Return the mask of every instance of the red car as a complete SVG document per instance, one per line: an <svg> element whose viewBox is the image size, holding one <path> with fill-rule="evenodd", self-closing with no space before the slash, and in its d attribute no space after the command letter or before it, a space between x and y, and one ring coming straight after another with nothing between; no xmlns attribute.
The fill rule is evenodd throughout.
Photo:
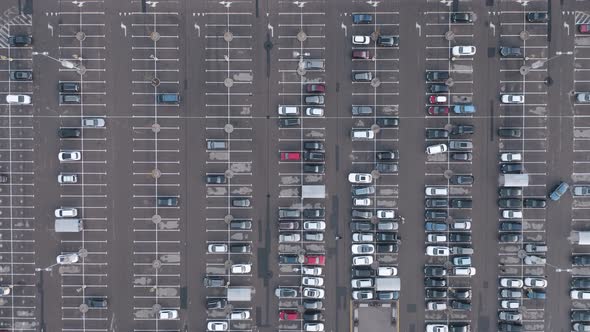
<svg viewBox="0 0 590 332"><path fill-rule="evenodd" d="M444 104L448 102L448 100L447 96L441 95L430 95L429 98L429 103L432 104Z"/></svg>
<svg viewBox="0 0 590 332"><path fill-rule="evenodd" d="M355 59L372 59L370 51L366 50L354 50L352 53L352 58Z"/></svg>
<svg viewBox="0 0 590 332"><path fill-rule="evenodd" d="M449 107L436 106L432 106L428 108L428 114L433 115L448 115L449 113Z"/></svg>
<svg viewBox="0 0 590 332"><path fill-rule="evenodd" d="M279 313L279 319L282 320L295 320L299 319L299 314L297 311L291 310L281 310Z"/></svg>
<svg viewBox="0 0 590 332"><path fill-rule="evenodd" d="M302 264L313 265L321 265L321 266L325 265L325 256L323 255L306 255L304 258L304 263Z"/></svg>
<svg viewBox="0 0 590 332"><path fill-rule="evenodd" d="M307 83L306 88L307 93L325 93L325 84L308 84Z"/></svg>
<svg viewBox="0 0 590 332"><path fill-rule="evenodd" d="M281 160L284 161L297 161L301 160L301 153L297 152L281 152L280 155Z"/></svg>
<svg viewBox="0 0 590 332"><path fill-rule="evenodd" d="M585 34L586 34L590 33L590 24L582 24L580 25L579 26L579 32Z"/></svg>

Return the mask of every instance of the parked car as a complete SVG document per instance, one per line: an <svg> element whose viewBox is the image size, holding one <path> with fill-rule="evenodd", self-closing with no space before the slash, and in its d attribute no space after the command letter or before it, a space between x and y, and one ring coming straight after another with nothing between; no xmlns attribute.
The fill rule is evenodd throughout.
<svg viewBox="0 0 590 332"><path fill-rule="evenodd" d="M355 82L370 82L373 78L373 74L374 73L366 71L368 72L353 72L352 77L352 81Z"/></svg>
<svg viewBox="0 0 590 332"><path fill-rule="evenodd" d="M524 199L523 204L524 202L524 207L529 208L545 208L546 206L546 200L544 199L526 198L528 199Z"/></svg>
<svg viewBox="0 0 590 332"><path fill-rule="evenodd" d="M522 157L521 153L502 153L500 156L500 160L504 162L509 162L522 161Z"/></svg>
<svg viewBox="0 0 590 332"><path fill-rule="evenodd" d="M454 46L452 49L452 55L455 56L470 56L475 55L476 51L476 47L474 46Z"/></svg>
<svg viewBox="0 0 590 332"><path fill-rule="evenodd" d="M452 23L472 23L473 21L473 17L471 13L461 13L453 12L450 17Z"/></svg>
<svg viewBox="0 0 590 332"><path fill-rule="evenodd" d="M352 111L352 115L359 116L367 116L373 114L373 109L371 106L359 105L353 105L351 111Z"/></svg>
<svg viewBox="0 0 590 332"><path fill-rule="evenodd" d="M429 88L429 91L432 93L447 93L449 92L449 88L447 85L441 84L431 84Z"/></svg>
<svg viewBox="0 0 590 332"><path fill-rule="evenodd" d="M523 164L517 163L502 163L500 167L500 171L504 174L519 174L523 172L524 168Z"/></svg>
<svg viewBox="0 0 590 332"><path fill-rule="evenodd" d="M454 126L451 132L451 135L460 135L473 134L474 132L475 127L472 125L461 124L459 125Z"/></svg>
<svg viewBox="0 0 590 332"><path fill-rule="evenodd" d="M377 45L383 47L395 47L399 46L399 37L395 36L387 35L379 35L378 39L377 40Z"/></svg>
<svg viewBox="0 0 590 332"><path fill-rule="evenodd" d="M524 95L510 94L502 94L500 98L502 103L507 104L523 104L524 102Z"/></svg>
<svg viewBox="0 0 590 332"><path fill-rule="evenodd" d="M549 14L546 12L530 12L526 14L526 18L529 23L544 23L549 21Z"/></svg>
<svg viewBox="0 0 590 332"><path fill-rule="evenodd" d="M450 179L450 183L458 185L470 185L474 183L474 177L470 175L452 175Z"/></svg>
<svg viewBox="0 0 590 332"><path fill-rule="evenodd" d="M447 145L445 144L437 144L435 145L431 145L426 148L426 154L430 155L434 154L438 154L446 152L448 149Z"/></svg>
<svg viewBox="0 0 590 332"><path fill-rule="evenodd" d="M449 113L449 107L443 106L429 106L428 109L428 114L430 115L437 116L441 116L448 115Z"/></svg>
<svg viewBox="0 0 590 332"><path fill-rule="evenodd" d="M475 113L476 109L474 105L470 104L457 104L459 105L454 105L452 111L456 114L470 114Z"/></svg>
<svg viewBox="0 0 590 332"><path fill-rule="evenodd" d="M499 137L508 138L518 138L522 137L522 130L518 128L500 128L502 129L498 129L498 135Z"/></svg>
<svg viewBox="0 0 590 332"><path fill-rule="evenodd" d="M354 24L367 24L372 23L373 19L373 16L369 14L362 14L358 13L360 14L352 14L352 20Z"/></svg>
<svg viewBox="0 0 590 332"><path fill-rule="evenodd" d="M397 163L392 163L380 162L376 163L376 170L382 173L395 173L399 171L399 164Z"/></svg>
<svg viewBox="0 0 590 332"><path fill-rule="evenodd" d="M509 57L522 58L523 56L522 49L519 47L500 46L500 55L503 57Z"/></svg>
<svg viewBox="0 0 590 332"><path fill-rule="evenodd" d="M499 191L499 195L501 198L514 197L518 197L522 196L523 193L522 188L514 187L500 187L498 193Z"/></svg>
<svg viewBox="0 0 590 332"><path fill-rule="evenodd" d="M11 79L19 81L30 81L33 79L33 75L32 71L24 70L14 70L16 71L11 71L10 74Z"/></svg>
<svg viewBox="0 0 590 332"><path fill-rule="evenodd" d="M352 38L352 43L355 45L366 45L370 44L371 41L370 36L360 35L353 35Z"/></svg>
<svg viewBox="0 0 590 332"><path fill-rule="evenodd" d="M450 78L448 71L427 71L426 74L426 81L432 82L439 81L444 81Z"/></svg>
<svg viewBox="0 0 590 332"><path fill-rule="evenodd" d="M376 124L383 128L394 127L398 127L399 125L399 118L395 117L385 117L381 118L377 118L376 120Z"/></svg>
<svg viewBox="0 0 590 332"><path fill-rule="evenodd" d="M426 132L426 138L431 139L445 139L449 137L449 133L447 130L441 129L427 129Z"/></svg>
<svg viewBox="0 0 590 332"><path fill-rule="evenodd" d="M558 201L561 197L562 195L566 193L569 188L569 186L566 182L562 182L550 193L549 198L554 201Z"/></svg>

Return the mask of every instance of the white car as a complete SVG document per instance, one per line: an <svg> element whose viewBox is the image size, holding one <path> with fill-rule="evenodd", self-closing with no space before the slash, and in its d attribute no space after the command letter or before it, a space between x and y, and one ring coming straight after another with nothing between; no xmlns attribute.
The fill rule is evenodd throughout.
<svg viewBox="0 0 590 332"><path fill-rule="evenodd" d="M303 224L303 229L306 230L325 230L326 226L325 222L323 221L305 221Z"/></svg>
<svg viewBox="0 0 590 332"><path fill-rule="evenodd" d="M357 35L353 35L352 38L352 43L355 45L369 45L371 40L369 36Z"/></svg>
<svg viewBox="0 0 590 332"><path fill-rule="evenodd" d="M448 332L448 326L445 324L427 324L426 327L426 332Z"/></svg>
<svg viewBox="0 0 590 332"><path fill-rule="evenodd" d="M504 309L519 309L520 305L520 302L515 300L502 300L500 303L501 307Z"/></svg>
<svg viewBox="0 0 590 332"><path fill-rule="evenodd" d="M351 283L352 288L369 288L373 287L373 279L353 279L352 278Z"/></svg>
<svg viewBox="0 0 590 332"><path fill-rule="evenodd" d="M79 151L67 151L63 150L65 151L61 151L58 153L58 157L59 161L77 161L81 160L81 152Z"/></svg>
<svg viewBox="0 0 590 332"><path fill-rule="evenodd" d="M323 299L325 295L325 291L323 289L317 288L304 288L303 291L303 297L309 298L322 299Z"/></svg>
<svg viewBox="0 0 590 332"><path fill-rule="evenodd" d="M571 290L570 295L571 299L589 300L590 298L590 291L575 290Z"/></svg>
<svg viewBox="0 0 590 332"><path fill-rule="evenodd" d="M376 212L377 218L382 219L393 219L395 216L395 211L393 210L377 210Z"/></svg>
<svg viewBox="0 0 590 332"><path fill-rule="evenodd" d="M322 323L305 323L304 326L304 330L307 332L323 332L324 330L324 324Z"/></svg>
<svg viewBox="0 0 590 332"><path fill-rule="evenodd" d="M432 243L442 243L447 242L447 236L443 234L428 234L427 237L427 242Z"/></svg>
<svg viewBox="0 0 590 332"><path fill-rule="evenodd" d="M500 280L500 284L502 287L513 288L522 288L523 286L523 282L521 279L511 278L501 278Z"/></svg>
<svg viewBox="0 0 590 332"><path fill-rule="evenodd" d="M500 160L504 162L522 161L522 157L521 153L502 153L500 156Z"/></svg>
<svg viewBox="0 0 590 332"><path fill-rule="evenodd" d="M471 222L469 221L457 221L451 224L450 223L450 228L454 230L470 230L471 228Z"/></svg>
<svg viewBox="0 0 590 332"><path fill-rule="evenodd" d="M311 267L303 266L301 270L301 271L303 275L320 276L322 275L322 271L323 271L321 267Z"/></svg>
<svg viewBox="0 0 590 332"><path fill-rule="evenodd" d="M373 257L371 256L354 256L352 260L353 266L367 266L372 264L373 262Z"/></svg>
<svg viewBox="0 0 590 332"><path fill-rule="evenodd" d="M9 104L30 104L31 102L31 97L28 95L7 95L6 98L6 102Z"/></svg>
<svg viewBox="0 0 590 332"><path fill-rule="evenodd" d="M426 255L431 256L449 256L450 254L450 250L448 247L438 246L427 246L426 251Z"/></svg>
<svg viewBox="0 0 590 332"><path fill-rule="evenodd" d="M546 258L538 256L532 255L527 255L524 259L524 263L527 265L542 265L546 264Z"/></svg>
<svg viewBox="0 0 590 332"><path fill-rule="evenodd" d="M353 201L353 206L359 207L362 206L371 206L372 204L372 200L369 198L354 198Z"/></svg>
<svg viewBox="0 0 590 332"><path fill-rule="evenodd" d="M522 211L518 210L502 210L502 217L508 219L522 219L523 215Z"/></svg>
<svg viewBox="0 0 590 332"><path fill-rule="evenodd" d="M448 188L446 187L426 187L425 190L425 194L428 196L444 196L448 195Z"/></svg>
<svg viewBox="0 0 590 332"><path fill-rule="evenodd" d="M301 235L296 233L289 233L285 234L280 234L279 237L279 242L299 242L301 239Z"/></svg>
<svg viewBox="0 0 590 332"><path fill-rule="evenodd" d="M76 208L58 208L60 209L55 209L54 213L56 218L57 217L59 218L76 217L78 214L78 212Z"/></svg>
<svg viewBox="0 0 590 332"><path fill-rule="evenodd" d="M162 309L158 311L158 319L163 320L169 320L178 318L178 312L177 310L167 309Z"/></svg>
<svg viewBox="0 0 590 332"><path fill-rule="evenodd" d="M105 119L103 118L83 118L81 121L81 125L82 127L91 128L100 128L105 126Z"/></svg>
<svg viewBox="0 0 590 332"><path fill-rule="evenodd" d="M546 288L547 286L547 280L543 278L534 278L528 277L524 279L524 283L527 287L542 288Z"/></svg>
<svg viewBox="0 0 590 332"><path fill-rule="evenodd" d="M306 108L305 112L307 116L320 117L324 116L324 108L314 107L310 107Z"/></svg>
<svg viewBox="0 0 590 332"><path fill-rule="evenodd" d="M232 311L229 316L229 319L232 320L245 320L249 319L251 315L249 310L235 310L237 311Z"/></svg>
<svg viewBox="0 0 590 332"><path fill-rule="evenodd" d="M228 249L228 246L225 244L218 243L216 244L209 244L207 248L209 253L227 253Z"/></svg>
<svg viewBox="0 0 590 332"><path fill-rule="evenodd" d="M78 179L76 174L72 174L60 173L57 178L58 183L63 184L72 184L77 183Z"/></svg>
<svg viewBox="0 0 590 332"><path fill-rule="evenodd" d="M373 242L374 240L374 238L373 233L354 233L353 232L352 237L353 242Z"/></svg>
<svg viewBox="0 0 590 332"><path fill-rule="evenodd" d="M320 287L323 286L324 282L324 279L320 277L303 277L302 280L302 285L305 286L316 286Z"/></svg>
<svg viewBox="0 0 590 332"><path fill-rule="evenodd" d="M397 275L398 271L396 267L379 267L377 270L377 275L380 276L393 276Z"/></svg>
<svg viewBox="0 0 590 332"><path fill-rule="evenodd" d="M431 145L426 148L426 154L430 155L443 153L447 151L448 149L447 145L445 144L438 144L434 145Z"/></svg>
<svg viewBox="0 0 590 332"><path fill-rule="evenodd" d="M373 291L369 290L357 290L352 292L352 298L355 300L370 300L374 298Z"/></svg>
<svg viewBox="0 0 590 332"><path fill-rule="evenodd" d="M447 306L446 302L436 301L430 301L428 302L427 303L427 310L438 311L442 311L447 310Z"/></svg>
<svg viewBox="0 0 590 332"><path fill-rule="evenodd" d="M351 250L353 254L372 254L375 252L375 248L373 244L354 244L351 246Z"/></svg>
<svg viewBox="0 0 590 332"><path fill-rule="evenodd" d="M56 257L56 260L57 264L64 265L73 264L78 262L79 260L79 255L76 253L62 253Z"/></svg>
<svg viewBox="0 0 590 332"><path fill-rule="evenodd" d="M352 183L367 184L372 183L372 175L368 173L349 173L348 178L349 182Z"/></svg>
<svg viewBox="0 0 590 332"><path fill-rule="evenodd" d="M11 291L11 288L7 286L1 286L0 289L0 296L5 296L10 295Z"/></svg>
<svg viewBox="0 0 590 332"><path fill-rule="evenodd" d="M503 94L502 94L501 97L501 102L505 104L520 104L524 103L524 95Z"/></svg>
<svg viewBox="0 0 590 332"><path fill-rule="evenodd" d="M235 274L246 274L251 272L252 264L235 264L231 266L231 272Z"/></svg>
<svg viewBox="0 0 590 332"><path fill-rule="evenodd" d="M476 47L474 46L454 46L452 49L452 55L455 56L468 56L475 55L476 51Z"/></svg>
<svg viewBox="0 0 590 332"><path fill-rule="evenodd" d="M210 331L227 331L229 326L227 325L230 325L226 322L222 321L211 321L207 323L207 330Z"/></svg>

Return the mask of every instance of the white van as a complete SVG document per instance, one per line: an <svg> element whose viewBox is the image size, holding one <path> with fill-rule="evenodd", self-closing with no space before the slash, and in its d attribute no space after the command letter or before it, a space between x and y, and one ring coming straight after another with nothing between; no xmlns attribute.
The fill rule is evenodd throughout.
<svg viewBox="0 0 590 332"><path fill-rule="evenodd" d="M351 133L352 140L370 140L374 139L375 135L373 131L369 129L353 129Z"/></svg>
<svg viewBox="0 0 590 332"><path fill-rule="evenodd" d="M292 116L297 115L299 114L299 110L297 106L291 106L279 105L278 110L278 114L281 116Z"/></svg>
<svg viewBox="0 0 590 332"><path fill-rule="evenodd" d="M64 232L79 232L83 230L83 225L82 220L78 219L55 219L55 225L54 223L55 232L59 233Z"/></svg>

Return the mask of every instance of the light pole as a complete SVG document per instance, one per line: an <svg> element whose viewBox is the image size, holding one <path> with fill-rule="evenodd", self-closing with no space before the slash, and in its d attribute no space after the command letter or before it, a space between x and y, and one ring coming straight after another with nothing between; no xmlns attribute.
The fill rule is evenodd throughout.
<svg viewBox="0 0 590 332"><path fill-rule="evenodd" d="M572 269L570 268L562 268L558 267L546 262L545 265L550 267L554 269L557 272L562 272L571 273L572 271Z"/></svg>
<svg viewBox="0 0 590 332"><path fill-rule="evenodd" d="M573 53L573 51L569 51L565 52L558 51L555 56L549 58L545 60L539 60L532 63L530 67L533 69L537 69L541 67L546 63L562 55L572 55Z"/></svg>
<svg viewBox="0 0 590 332"><path fill-rule="evenodd" d="M38 272L43 272L43 271L47 272L51 272L54 266L58 265L58 263L54 263L56 264L53 264L47 267L43 268L35 268L35 271Z"/></svg>
<svg viewBox="0 0 590 332"><path fill-rule="evenodd" d="M48 54L48 52L32 52L32 55L42 55L55 61L59 62L62 66L63 67L69 69L78 69L79 67L80 66L76 66L73 62L66 60L61 60L53 57Z"/></svg>

